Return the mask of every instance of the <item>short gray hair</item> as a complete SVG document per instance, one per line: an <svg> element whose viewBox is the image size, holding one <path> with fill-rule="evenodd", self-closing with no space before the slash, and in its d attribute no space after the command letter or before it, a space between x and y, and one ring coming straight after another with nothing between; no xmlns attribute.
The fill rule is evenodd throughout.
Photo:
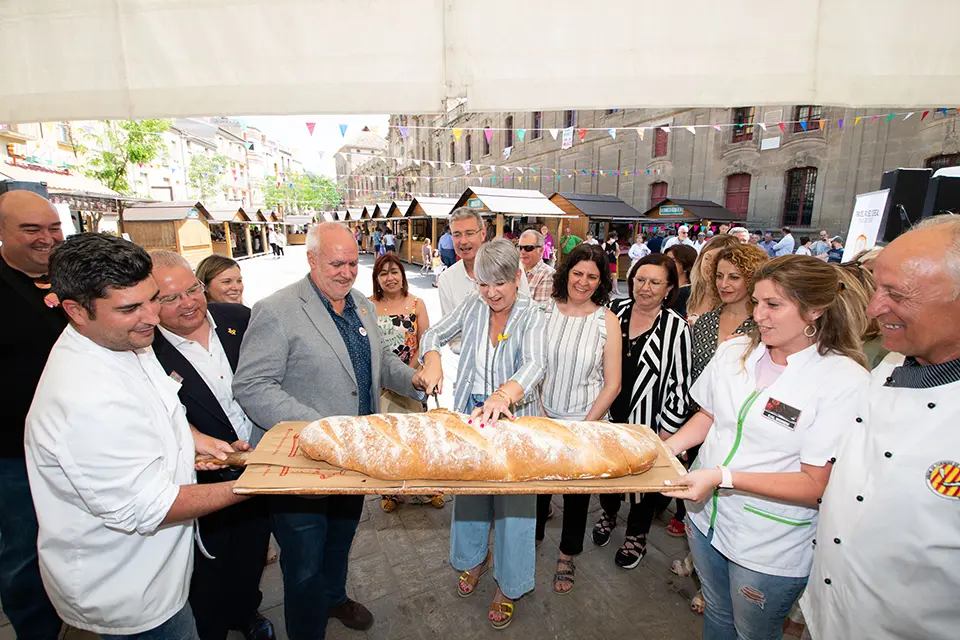
<svg viewBox="0 0 960 640"><path fill-rule="evenodd" d="M184 268L192 273L193 269L187 260L182 256L174 251L164 250L154 250L149 252L153 267L153 269L162 268L175 268L180 267Z"/></svg>
<svg viewBox="0 0 960 640"><path fill-rule="evenodd" d="M952 214L940 214L923 220L912 228L915 229L925 229L935 227L944 227L944 231L949 232L951 237L951 244L944 256L945 267L955 281L956 290L960 290L960 215Z"/></svg>
<svg viewBox="0 0 960 640"><path fill-rule="evenodd" d="M321 236L334 229L341 229L350 235L356 241L353 231L345 224L341 222L322 222L322 223L310 226L307 233L306 242L306 249L308 253L315 253L319 250L321 242Z"/></svg>
<svg viewBox="0 0 960 640"><path fill-rule="evenodd" d="M450 214L448 222L451 225L457 221L468 219L472 219L476 221L478 228L482 230L485 226L481 214L474 210L466 207L459 207Z"/></svg>
<svg viewBox="0 0 960 640"><path fill-rule="evenodd" d="M740 226L730 228L727 235L735 235L739 233L750 233L747 228Z"/></svg>
<svg viewBox="0 0 960 640"><path fill-rule="evenodd" d="M544 242L544 236L538 231L534 229L527 229L520 234L520 239L526 234L530 234L534 236L536 244L539 246L542 246Z"/></svg>
<svg viewBox="0 0 960 640"><path fill-rule="evenodd" d="M519 251L510 241L503 238L498 238L483 244L478 251L474 267L477 282L488 285L514 281L520 269L520 256Z"/></svg>

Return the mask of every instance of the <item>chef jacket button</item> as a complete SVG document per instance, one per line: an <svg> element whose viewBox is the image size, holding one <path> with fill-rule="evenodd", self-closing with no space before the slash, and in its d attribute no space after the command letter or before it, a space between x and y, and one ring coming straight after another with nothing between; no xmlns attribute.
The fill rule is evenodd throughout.
<svg viewBox="0 0 960 640"><path fill-rule="evenodd" d="M813 546L816 546L817 542L815 538L812 541Z"/></svg>
<svg viewBox="0 0 960 640"><path fill-rule="evenodd" d="M857 424L858 423L862 423L863 421L863 419L862 418L858 416L856 419Z"/></svg>
<svg viewBox="0 0 960 640"><path fill-rule="evenodd" d="M891 376L887 377L885 382L888 384L890 384L893 382L893 378L894 377Z"/></svg>
<svg viewBox="0 0 960 640"><path fill-rule="evenodd" d="M884 456L887 458L892 458L893 453L888 451L884 453Z"/></svg>
<svg viewBox="0 0 960 640"><path fill-rule="evenodd" d="M822 498L818 498L817 501L818 504L821 504L822 502Z"/></svg>
<svg viewBox="0 0 960 640"><path fill-rule="evenodd" d="M838 538L834 538L834 540L833 540L835 544L840 544L841 542L842 541Z"/></svg>
<svg viewBox="0 0 960 640"><path fill-rule="evenodd" d="M864 501L864 497L862 495L858 495L857 494L856 499L858 502L862 502Z"/></svg>
<svg viewBox="0 0 960 640"><path fill-rule="evenodd" d="M836 457L830 457L832 458L828 461L831 463L835 463L836 461Z"/></svg>
<svg viewBox="0 0 960 640"><path fill-rule="evenodd" d="M927 405L929 409L934 409L936 406L936 404L932 402L931 402Z"/></svg>
<svg viewBox="0 0 960 640"><path fill-rule="evenodd" d="M353 391L352 390L351 395L355 397L358 396L358 392L357 391Z"/></svg>
<svg viewBox="0 0 960 640"><path fill-rule="evenodd" d="M830 578L825 578L824 581L825 584L830 585L832 582Z"/></svg>

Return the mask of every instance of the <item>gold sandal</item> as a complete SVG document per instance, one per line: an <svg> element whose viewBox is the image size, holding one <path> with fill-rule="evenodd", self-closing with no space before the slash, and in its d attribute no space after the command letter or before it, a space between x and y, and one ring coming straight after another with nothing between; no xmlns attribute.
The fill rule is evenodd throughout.
<svg viewBox="0 0 960 640"><path fill-rule="evenodd" d="M514 605L510 602L501 601L492 603L490 607L489 618L494 629L500 630L506 628L512 621L514 610ZM492 617L498 613L507 616L501 620L496 620Z"/></svg>
<svg viewBox="0 0 960 640"><path fill-rule="evenodd" d="M489 550L487 554L475 576L470 570L461 571L458 580L458 595L461 597L467 597L473 594L476 590L479 581L488 570L490 555ZM471 589L468 591L463 588L468 585Z"/></svg>

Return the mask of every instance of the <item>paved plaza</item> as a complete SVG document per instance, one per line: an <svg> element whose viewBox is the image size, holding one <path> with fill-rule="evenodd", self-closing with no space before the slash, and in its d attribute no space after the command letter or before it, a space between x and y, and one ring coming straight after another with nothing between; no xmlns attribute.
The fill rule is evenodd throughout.
<svg viewBox="0 0 960 640"><path fill-rule="evenodd" d="M689 601L696 591L691 579L677 577L668 570L672 560L686 555L686 541L667 536L663 520L655 520L649 539L647 555L639 567L629 572L614 565L614 554L622 541L625 523L617 527L608 546L598 549L589 539L588 531L583 554L577 558L576 586L570 595L556 595L552 590L563 500L555 496L556 517L547 524L547 538L537 551L536 589L518 602L512 625L499 633L491 627L485 615L495 589L492 572L484 576L475 595L464 599L456 595L456 573L448 563L451 503L442 509L403 503L394 514L384 514L375 495L367 499L352 551L347 594L369 607L377 620L368 633L347 630L339 621L331 620L326 637L332 640L451 638L457 640L481 638L568 639L699 639L702 619L689 610ZM304 247L288 247L284 259L257 258L241 262L246 288L246 301L249 305L307 274ZM275 623L278 638L285 639L282 580L278 563L266 567L262 582L264 614ZM438 294L431 285L432 277L420 276L416 266L408 274L413 293L425 299L431 318L440 317ZM372 292L372 256L362 256L357 288L368 294ZM0 620L0 640L12 640L16 635L4 616ZM66 635L67 640L93 639L94 635L71 630ZM593 498L588 528L596 521L600 504ZM229 640L242 640L240 633L232 633Z"/></svg>

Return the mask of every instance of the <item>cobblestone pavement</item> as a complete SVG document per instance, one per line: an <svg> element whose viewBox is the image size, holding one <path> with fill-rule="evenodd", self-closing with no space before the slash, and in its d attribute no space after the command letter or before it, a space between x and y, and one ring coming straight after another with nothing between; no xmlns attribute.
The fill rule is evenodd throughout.
<svg viewBox="0 0 960 640"><path fill-rule="evenodd" d="M701 618L690 611L689 601L696 591L692 581L669 573L670 562L686 554L686 541L668 536L663 521L655 521L649 538L648 553L639 567L629 572L615 566L613 556L622 542L625 522L615 529L609 546L598 548L589 539L589 531L599 514L599 503L593 499L584 551L577 559L576 585L571 594L559 596L551 590L560 531L562 498L554 497L556 517L547 523L547 538L537 551L536 590L518 602L514 622L505 630L497 633L487 621L487 609L496 589L490 572L482 579L476 593L467 599L456 596L456 572L448 565L451 503L442 509L403 503L394 514L382 513L377 497L368 498L352 550L347 593L370 608L377 621L367 633L348 630L337 620L330 621L326 636L331 640L451 638L461 640L496 637L535 640L552 638L587 639L665 639L688 640L701 637ZM259 258L241 262L249 305L305 275L307 268L303 247L288 247L284 259ZM282 581L278 563L267 567L262 582L264 614L274 622L279 639L284 640ZM425 299L431 318L440 318L439 300L430 276L420 276L416 266L408 274L412 293ZM356 287L367 294L372 293L372 257L363 255ZM16 636L4 615L0 620L0 640L11 640ZM85 640L94 634L70 630L64 640ZM241 635L233 632L229 640L243 640Z"/></svg>

